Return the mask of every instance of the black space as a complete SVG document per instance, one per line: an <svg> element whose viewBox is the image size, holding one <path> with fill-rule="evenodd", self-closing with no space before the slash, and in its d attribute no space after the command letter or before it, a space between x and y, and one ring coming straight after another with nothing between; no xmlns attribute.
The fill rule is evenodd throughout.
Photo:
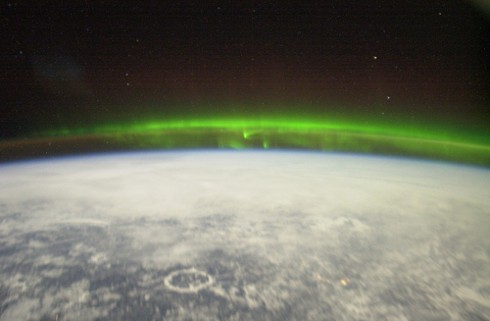
<svg viewBox="0 0 490 321"><path fill-rule="evenodd" d="M1 47L0 138L21 136L33 130L64 126L86 127L94 124L142 117L146 115L172 116L277 113L321 114L333 111L346 115L362 113L369 117L410 117L416 120L441 119L450 124L460 122L479 128L487 128L490 120L488 93L489 16L477 3L462 1L418 1L259 1L224 3L203 1L119 3L106 1L53 1L46 5L27 5L14 1L3 3L0 12Z"/></svg>

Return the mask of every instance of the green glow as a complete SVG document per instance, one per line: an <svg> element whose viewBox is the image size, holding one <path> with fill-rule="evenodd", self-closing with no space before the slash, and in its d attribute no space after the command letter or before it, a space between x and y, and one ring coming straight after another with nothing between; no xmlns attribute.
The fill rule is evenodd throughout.
<svg viewBox="0 0 490 321"><path fill-rule="evenodd" d="M207 118L164 120L156 119L129 123L111 124L92 127L57 130L42 133L36 136L52 140L91 138L92 143L109 145L112 149L142 149L209 148L231 148L235 149L252 148L272 149L277 148L291 148L356 152L420 157L470 163L490 166L490 135L486 133L471 133L467 131L450 129L443 126L437 126L405 124L400 121L388 123L377 122L364 119L302 119L282 117L273 117L253 118L241 117L239 118Z"/></svg>
<svg viewBox="0 0 490 321"><path fill-rule="evenodd" d="M141 121L133 123L103 125L94 127L56 130L44 132L44 136L63 136L103 134L124 134L153 132L173 130L185 131L205 129L217 129L241 131L244 139L259 135L266 130L273 130L285 133L289 132L302 133L333 131L338 131L354 133L385 135L404 137L445 140L468 142L464 135L439 128L430 129L419 127L382 123L377 123L369 121L321 120L302 120L282 118L272 118L252 119L248 118L230 119L221 119L193 119L171 120L157 120ZM480 137L480 140L490 141L489 137Z"/></svg>

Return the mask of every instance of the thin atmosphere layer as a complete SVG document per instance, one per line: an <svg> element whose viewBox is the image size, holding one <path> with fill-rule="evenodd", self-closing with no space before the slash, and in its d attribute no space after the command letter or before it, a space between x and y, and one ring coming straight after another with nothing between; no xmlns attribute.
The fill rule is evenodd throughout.
<svg viewBox="0 0 490 321"><path fill-rule="evenodd" d="M163 120L151 119L83 127L62 128L39 132L24 138L0 142L0 153L2 161L29 157L58 155L99 151L130 150L216 148L225 149L300 149L362 153L403 156L450 161L486 166L490 166L490 136L484 132L470 132L439 125L408 125L395 121L382 123L358 119L302 119L290 117L262 117L208 118Z"/></svg>

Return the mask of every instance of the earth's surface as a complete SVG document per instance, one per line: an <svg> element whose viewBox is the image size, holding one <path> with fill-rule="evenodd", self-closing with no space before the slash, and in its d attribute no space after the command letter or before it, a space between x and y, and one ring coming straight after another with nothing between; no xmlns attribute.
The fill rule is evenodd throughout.
<svg viewBox="0 0 490 321"><path fill-rule="evenodd" d="M214 152L200 151L120 154L13 163L0 165L0 320L378 320L489 320L490 314L490 170L432 162L367 156L293 152Z"/></svg>

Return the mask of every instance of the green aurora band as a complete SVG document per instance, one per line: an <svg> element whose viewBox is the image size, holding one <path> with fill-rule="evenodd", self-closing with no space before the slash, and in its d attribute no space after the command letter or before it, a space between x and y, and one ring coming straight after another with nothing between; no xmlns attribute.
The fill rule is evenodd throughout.
<svg viewBox="0 0 490 321"><path fill-rule="evenodd" d="M55 146L54 151L74 145L70 151L77 152L82 143L90 145L95 150L169 149L212 148L244 149L249 148L303 149L407 156L452 161L486 166L490 166L490 136L487 131L471 132L463 130L451 130L443 126L421 126L409 125L398 122L383 123L364 120L302 119L274 117L253 118L248 116L237 118L205 118L170 120L142 120L129 123L111 124L82 128L60 129L37 133L36 137L43 144L49 141L49 146ZM5 144L0 146L0 151L8 149Z"/></svg>

